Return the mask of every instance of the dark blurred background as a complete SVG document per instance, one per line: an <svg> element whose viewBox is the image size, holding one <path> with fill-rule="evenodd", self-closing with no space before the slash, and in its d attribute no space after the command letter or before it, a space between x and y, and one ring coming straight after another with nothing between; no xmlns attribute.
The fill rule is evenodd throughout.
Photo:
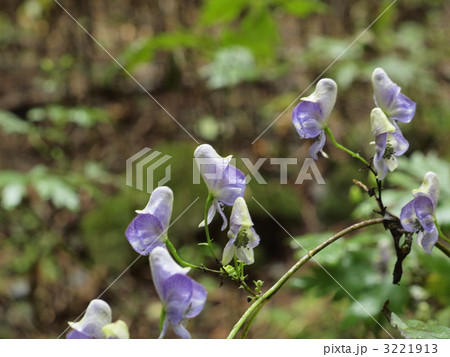
<svg viewBox="0 0 450 357"><path fill-rule="evenodd" d="M146 146L171 156L172 178L168 184L175 194L173 220L199 195L200 199L170 228L170 238L186 261L211 264L205 247L195 245L206 238L198 225L202 218L206 187L192 184L192 156L197 144L164 112L60 6L51 0L1 0L0 15L0 338L55 338L103 291L137 256L123 235L129 222L146 203L149 195L125 184L125 160ZM298 158L299 165L289 165L287 185L279 184L279 166L265 162L259 171L269 185L250 182L245 194L262 244L255 250L256 263L248 268L249 278L265 280L267 288L305 252L250 197L254 198L308 249L357 219L373 217L375 206L358 187L352 185L353 178L374 184L360 164L328 144L324 147L330 158L316 162L327 185L310 181L294 184L311 142L299 139L291 122L291 109L283 111L390 5L392 1L238 0L60 1L61 5L199 142L211 143L222 156L234 154L239 168L248 173L239 158L246 157L254 163L260 158L281 157ZM411 146L397 171L386 179L385 201L395 214L411 198L410 190L419 185L425 171L435 170L441 178L442 188L438 217L445 232L450 228L449 146L450 112L450 48L448 44L450 3L444 0L398 1L322 75L335 79L339 87L337 103L329 122L336 139L369 159L374 152L368 116L374 106L370 78L375 67L383 67L405 94L417 102L417 113L412 123L401 127ZM387 298L397 315L422 320L435 319L446 325L450 323L448 261L438 249L427 255L415 244L404 265L405 274L399 286L392 284L392 270L395 260L391 237L378 226L338 242L317 256L320 262L390 333L395 334L380 311ZM308 263L262 311L249 336L257 338L363 338L387 337L386 333L314 263ZM160 304L153 287L147 257L142 257L102 295L113 309L113 318L126 320L133 338L157 338ZM247 306L245 293L236 289L235 284L195 271L192 276L207 287L209 294L205 310L187 325L195 338L224 338ZM219 253L227 241L217 217L211 227ZM275 123L259 137L276 118Z"/></svg>

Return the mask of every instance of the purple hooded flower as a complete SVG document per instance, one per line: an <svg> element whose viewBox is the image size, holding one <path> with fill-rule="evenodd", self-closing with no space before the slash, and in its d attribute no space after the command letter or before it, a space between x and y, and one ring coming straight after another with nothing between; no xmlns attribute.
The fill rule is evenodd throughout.
<svg viewBox="0 0 450 357"><path fill-rule="evenodd" d="M222 231L226 228L228 222L222 210L222 205L232 206L237 197L242 197L244 193L246 184L244 174L238 169L230 164L232 157L231 155L227 157L223 158L208 144L204 144L197 147L194 153L195 160L209 192L214 198L211 206L208 212L207 223L210 224L216 212L219 212L223 219ZM200 225L204 226L204 220Z"/></svg>
<svg viewBox="0 0 450 357"><path fill-rule="evenodd" d="M400 216L401 223L404 229L409 232L418 232L418 243L423 247L426 252L430 254L432 249L437 241L439 236L438 230L435 223L435 213L439 196L440 186L438 176L433 172L427 172L424 177L423 183L417 190L413 190L413 195L415 198L409 202L402 208Z"/></svg>
<svg viewBox="0 0 450 357"><path fill-rule="evenodd" d="M241 261L247 264L252 264L254 261L254 256L253 249L259 244L260 238L253 228L253 224L245 201L242 197L238 197L233 206L230 221L230 229L228 232L228 238L230 239L224 249L222 260L222 265L228 264L232 259L234 255Z"/></svg>
<svg viewBox="0 0 450 357"><path fill-rule="evenodd" d="M292 115L292 121L297 131L301 138L315 138L316 140L311 146L309 150L310 155L314 160L318 159L317 153L322 152L326 139L324 129L336 101L337 91L337 84L332 79L324 78L319 81L313 94L307 97L303 98L301 102L294 108Z"/></svg>
<svg viewBox="0 0 450 357"><path fill-rule="evenodd" d="M184 326L187 318L192 318L198 315L202 310L206 300L207 293L204 287L186 275L190 268L181 268L172 258L167 250L161 247L156 247L150 255L150 264L153 281L158 294L163 304L165 312L165 317L161 333L159 338L163 338L170 324L177 335L182 338L190 338L190 334Z"/></svg>
<svg viewBox="0 0 450 357"><path fill-rule="evenodd" d="M413 119L416 108L416 103L401 93L400 94L401 88L393 82L382 68L376 68L372 75L372 81L374 92L374 100L376 105L383 110L383 111L390 120L408 123Z"/></svg>
<svg viewBox="0 0 450 357"><path fill-rule="evenodd" d="M395 122L389 120L380 108L374 108L371 113L371 124L373 135L375 136L376 154L373 161L374 167L377 173L377 178L380 180L384 179L388 171L392 171L396 169L398 165L398 161L396 157L404 154L409 147L409 144L403 136L401 131Z"/></svg>
<svg viewBox="0 0 450 357"><path fill-rule="evenodd" d="M148 255L156 246L163 246L164 242L167 238L167 230L169 226L172 211L173 201L173 193L171 189L165 186L162 186L155 189L151 195L147 206L142 210L137 210L138 216L132 220L125 233L129 242L136 251L142 255Z"/></svg>

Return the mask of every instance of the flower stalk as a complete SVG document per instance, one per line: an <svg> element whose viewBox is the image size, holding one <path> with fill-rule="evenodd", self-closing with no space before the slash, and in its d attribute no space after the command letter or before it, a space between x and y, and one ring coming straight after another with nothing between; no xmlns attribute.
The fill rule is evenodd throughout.
<svg viewBox="0 0 450 357"><path fill-rule="evenodd" d="M227 338L231 339L236 337L237 334L247 321L249 320L244 332L243 337L247 334L251 324L260 310L278 291L292 276L299 269L315 255L332 243L349 233L372 225L384 223L384 218L375 218L373 219L363 221L348 227L341 231L311 250L296 263L268 290L250 306L234 326Z"/></svg>
<svg viewBox="0 0 450 357"><path fill-rule="evenodd" d="M370 167L370 164L362 157L359 154L352 151L342 145L337 142L332 133L329 127L327 125L324 127L324 131L329 135L330 139L334 146L335 146L339 149L345 152L351 156L359 160L365 164L366 166Z"/></svg>

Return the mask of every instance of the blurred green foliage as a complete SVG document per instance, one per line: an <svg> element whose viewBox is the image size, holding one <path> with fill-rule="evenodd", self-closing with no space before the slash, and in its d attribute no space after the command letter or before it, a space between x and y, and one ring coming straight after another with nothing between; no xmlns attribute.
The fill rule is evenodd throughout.
<svg viewBox="0 0 450 357"><path fill-rule="evenodd" d="M353 42L391 2L339 2L307 0L204 0L201 4L184 2L143 2L132 5L122 1L65 3L71 13L178 120L198 138L212 143L220 154L249 157L253 163L260 157L298 157L301 162L310 143L298 140L286 110L319 74L336 79L339 86L338 104L329 123L338 139L368 158L373 157L368 117L373 104L369 78L375 67L383 67L408 96L419 103L415 121L401 128L411 144L407 158L401 158L398 170L388 176L383 197L390 209L397 214L429 169L437 172L441 180L441 197L436 215L444 231L450 230L449 151L448 141L450 104L449 90L448 2L444 0L398 2L353 44ZM201 198L168 231L181 256L195 263L208 262L206 249L195 244L205 241L202 230L197 227L203 216L204 184L191 185L193 143L178 129L113 61L51 0L7 0L0 11L0 127L1 142L0 169L0 337L54 337L85 307L86 303L110 285L136 257L123 235L128 223L147 202L149 195L125 185L125 160L145 146L171 156L172 186L175 196L173 217L178 217L197 197ZM327 238L344 224L371 216L374 204L350 179L367 180L367 172L329 146L325 147L332 160L321 160L318 165L327 184L321 188L313 184L293 185L299 168L289 167L289 185L279 185L279 172L265 164L260 171L269 184L260 186L252 179L245 193L255 226L262 238L254 266L248 268L250 278L266 280L266 287L286 270L291 261L305 254L251 197L255 197L307 249ZM416 245L404 264L405 276L400 287L390 284L394 254L390 235L377 227L336 242L317 256L317 261L387 329L388 321L379 313L388 298L392 309L406 321L435 319L443 326L450 322L448 260L436 249L430 257ZM313 261L260 313L251 336L256 337L316 338L321 337L386 337L380 326ZM131 326L132 337L155 336L160 305L151 286L147 260L142 258L109 289L105 297ZM199 274L198 279L207 286L210 297L205 312L192 322L198 337L224 337L242 312L244 295L210 276ZM227 240L216 218L211 228L218 254ZM252 146L251 142L274 122L273 126ZM424 329L425 323L413 322L414 328ZM237 167L248 173L238 158ZM210 315L221 318L220 327ZM157 170L155 180L165 174Z"/></svg>

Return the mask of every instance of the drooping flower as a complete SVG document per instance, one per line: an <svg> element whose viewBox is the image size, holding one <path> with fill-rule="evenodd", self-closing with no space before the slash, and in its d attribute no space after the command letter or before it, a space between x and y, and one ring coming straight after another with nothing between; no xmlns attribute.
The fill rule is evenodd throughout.
<svg viewBox="0 0 450 357"><path fill-rule="evenodd" d="M162 302L165 313L165 317L161 333L159 338L163 338L166 333L168 326L171 325L175 333L182 338L190 338L190 334L185 326L186 319L195 317L202 311L207 297L207 293L204 287L186 275L190 268L181 268L173 259L165 248L160 247L156 247L150 255L150 264L153 281L157 292Z"/></svg>
<svg viewBox="0 0 450 357"><path fill-rule="evenodd" d="M317 153L322 152L326 139L324 129L327 124L327 121L336 102L337 90L337 85L335 81L331 79L325 78L319 81L313 94L307 97L300 99L302 100L294 109L292 115L292 121L297 131L301 138L315 138L316 140L311 146L309 150L310 155L314 160L318 159Z"/></svg>
<svg viewBox="0 0 450 357"><path fill-rule="evenodd" d="M244 193L246 184L244 174L238 169L230 164L233 156L224 157L219 156L212 146L207 144L202 144L196 148L194 154L195 160L201 175L210 193L214 198L211 206L208 212L207 222L209 225L218 210L223 219L222 231L226 228L228 222L222 209L222 205L232 206L237 197L242 197ZM204 226L204 220L200 225Z"/></svg>
<svg viewBox="0 0 450 357"><path fill-rule="evenodd" d="M132 247L141 255L148 255L156 246L163 246L167 236L167 230L169 226L172 211L173 201L173 191L168 187L162 186L155 189L151 195L147 206L142 210L137 210L138 216L134 218L128 227L125 234Z"/></svg>
<svg viewBox="0 0 450 357"><path fill-rule="evenodd" d="M438 230L435 223L435 213L439 196L440 186L438 176L433 172L427 172L424 177L423 182L419 189L413 190L414 199L409 202L402 208L400 216L401 223L404 229L409 232L418 232L418 243L423 247L426 252L430 254L439 237Z"/></svg>
<svg viewBox="0 0 450 357"><path fill-rule="evenodd" d="M375 135L376 153L373 162L379 180L384 179L388 171L392 171L396 169L398 165L397 156L403 155L409 147L409 142L404 138L400 129L395 122L389 120L383 111L379 107L372 109L371 116L371 126L374 137Z"/></svg>
<svg viewBox="0 0 450 357"><path fill-rule="evenodd" d="M129 337L128 326L121 319L111 324L112 314L110 306L104 301L99 299L95 299L90 302L82 319L77 322L67 322L73 330L66 335L66 339L128 339Z"/></svg>
<svg viewBox="0 0 450 357"><path fill-rule="evenodd" d="M408 123L413 119L416 108L416 103L401 93L400 94L401 88L393 82L382 68L376 68L372 75L372 81L374 92L374 100L376 105L383 110L383 111L390 120Z"/></svg>
<svg viewBox="0 0 450 357"><path fill-rule="evenodd" d="M230 229L228 232L229 241L224 249L222 260L222 265L225 265L229 263L235 255L238 259L246 264L252 264L254 261L254 254L253 249L258 245L260 240L259 235L255 232L251 218L245 201L242 197L238 197L233 206L230 221Z"/></svg>
<svg viewBox="0 0 450 357"><path fill-rule="evenodd" d="M71 339L101 339L106 337L103 331L103 327L111 323L112 317L111 307L104 301L99 299L95 299L90 302L82 319L77 322L68 322L69 326L74 329L67 334L66 338Z"/></svg>

